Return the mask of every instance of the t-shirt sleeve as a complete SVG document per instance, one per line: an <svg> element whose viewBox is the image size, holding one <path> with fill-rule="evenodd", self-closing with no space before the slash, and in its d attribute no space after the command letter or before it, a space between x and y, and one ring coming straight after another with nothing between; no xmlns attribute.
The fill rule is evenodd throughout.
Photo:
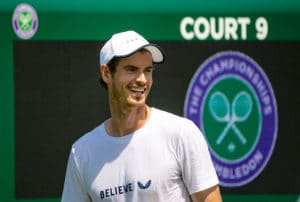
<svg viewBox="0 0 300 202"><path fill-rule="evenodd" d="M203 135L196 125L192 121L187 121L186 125L182 125L180 132L180 137L178 147L178 155L180 159L180 165L181 167L183 180L188 190L189 194L204 190L213 186L219 183L211 158L206 141Z"/></svg>
<svg viewBox="0 0 300 202"><path fill-rule="evenodd" d="M85 187L81 176L78 167L78 159L76 159L75 150L73 147L70 153L68 161L67 168L64 185L61 202L90 202L89 197Z"/></svg>

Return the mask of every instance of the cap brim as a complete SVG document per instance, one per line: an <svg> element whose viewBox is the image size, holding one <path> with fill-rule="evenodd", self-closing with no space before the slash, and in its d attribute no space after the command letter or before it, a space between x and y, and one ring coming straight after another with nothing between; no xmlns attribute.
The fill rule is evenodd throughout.
<svg viewBox="0 0 300 202"><path fill-rule="evenodd" d="M164 56L164 52L158 45L154 44L148 44L141 48L144 48L148 50L152 54L153 62L154 63L159 64L163 63L165 58Z"/></svg>

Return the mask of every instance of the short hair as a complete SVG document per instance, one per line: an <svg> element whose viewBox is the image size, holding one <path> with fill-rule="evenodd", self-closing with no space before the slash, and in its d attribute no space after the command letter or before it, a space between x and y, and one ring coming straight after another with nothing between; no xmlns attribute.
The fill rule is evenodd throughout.
<svg viewBox="0 0 300 202"><path fill-rule="evenodd" d="M115 73L116 69L116 67L118 64L121 58L116 57L112 59L112 61L111 59L107 65L108 66L110 71L112 74ZM107 85L104 80L103 81L101 74L99 80L100 85L106 89L106 91L108 87L107 86Z"/></svg>

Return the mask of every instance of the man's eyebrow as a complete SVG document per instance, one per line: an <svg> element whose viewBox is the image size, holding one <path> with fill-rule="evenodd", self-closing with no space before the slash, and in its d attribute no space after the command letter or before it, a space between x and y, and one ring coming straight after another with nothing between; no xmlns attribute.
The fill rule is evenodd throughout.
<svg viewBox="0 0 300 202"><path fill-rule="evenodd" d="M137 68L135 69L143 68L147 69L150 68L154 69L154 65L150 66L143 67L132 65L128 64L130 65L126 65L122 67L125 68Z"/></svg>

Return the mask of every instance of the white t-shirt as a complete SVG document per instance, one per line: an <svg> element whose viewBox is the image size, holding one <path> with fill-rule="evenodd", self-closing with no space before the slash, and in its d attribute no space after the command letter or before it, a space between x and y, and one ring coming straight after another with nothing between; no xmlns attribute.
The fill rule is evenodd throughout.
<svg viewBox="0 0 300 202"><path fill-rule="evenodd" d="M150 118L144 126L133 133L122 137L113 137L107 134L103 123L88 133L83 136L74 143L69 157L62 199L63 202L105 201L164 202L171 201L178 202L185 201L190 201L190 194L203 190L218 184L218 179L209 154L208 148L203 135L192 121L158 109L152 108L152 112Z"/></svg>

